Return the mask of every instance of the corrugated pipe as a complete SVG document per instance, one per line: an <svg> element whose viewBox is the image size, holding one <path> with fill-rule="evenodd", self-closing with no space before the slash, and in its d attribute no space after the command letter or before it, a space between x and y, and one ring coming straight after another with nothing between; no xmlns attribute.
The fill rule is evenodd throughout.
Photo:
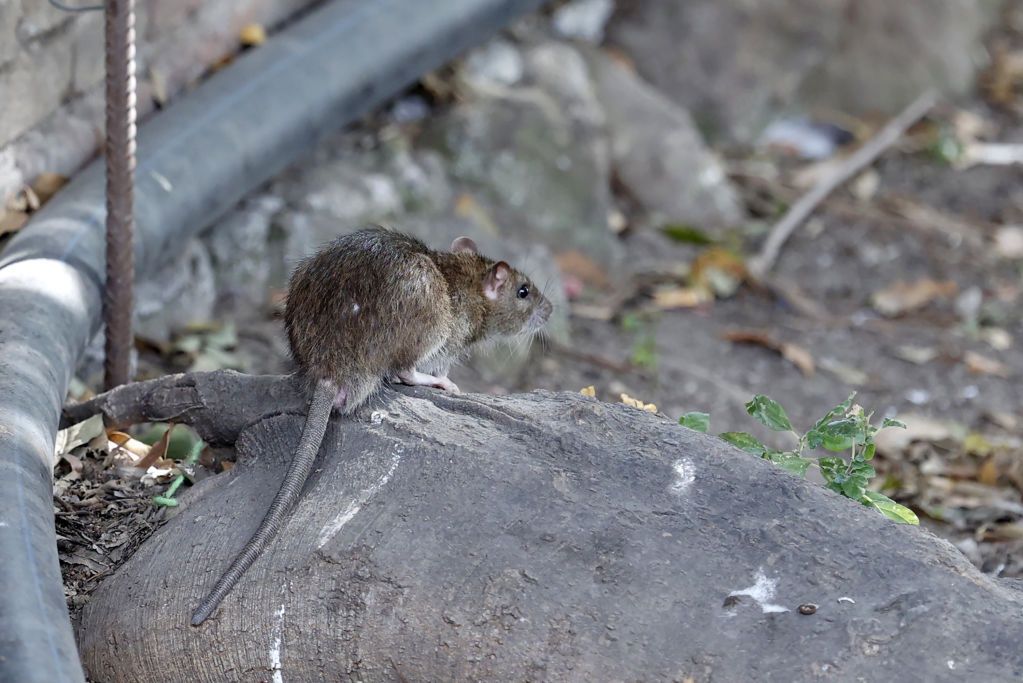
<svg viewBox="0 0 1023 683"><path fill-rule="evenodd" d="M541 0L336 0L316 10L214 76L144 126L140 132L136 196L135 262L139 273L150 272L166 254L226 212L244 196L311 148L322 135L354 120L519 15L542 4ZM47 683L84 680L65 604L56 549L52 497L52 455L60 408L81 353L99 328L104 270L104 187L102 162L95 162L52 199L11 242L0 257L0 682Z"/></svg>

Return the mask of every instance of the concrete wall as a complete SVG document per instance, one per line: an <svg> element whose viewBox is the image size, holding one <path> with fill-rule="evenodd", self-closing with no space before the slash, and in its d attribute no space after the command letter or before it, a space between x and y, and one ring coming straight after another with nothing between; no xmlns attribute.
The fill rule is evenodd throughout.
<svg viewBox="0 0 1023 683"><path fill-rule="evenodd" d="M0 0L0 201L42 171L70 174L93 153L102 137L103 12L71 13L54 8L47 0ZM170 97L206 72L211 66L239 50L239 28L253 22L272 27L317 0L136 0L137 18L139 105L141 114L153 109L154 101ZM103 0L63 0L66 4L91 5Z"/></svg>

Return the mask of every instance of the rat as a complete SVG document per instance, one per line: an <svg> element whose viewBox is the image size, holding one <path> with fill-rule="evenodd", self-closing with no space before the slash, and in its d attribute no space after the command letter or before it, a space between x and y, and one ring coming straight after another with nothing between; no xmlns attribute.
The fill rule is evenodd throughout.
<svg viewBox="0 0 1023 683"><path fill-rule="evenodd" d="M375 226L340 237L298 265L290 279L284 318L291 352L302 376L308 381L312 395L300 441L280 488L259 527L195 611L190 622L196 627L206 620L283 526L310 474L333 410L350 415L380 388L384 380L460 392L447 375L452 364L464 358L474 346L492 340L538 334L550 316L553 305L527 277L507 263L482 256L472 238L455 238L449 252L435 251L411 236Z"/></svg>

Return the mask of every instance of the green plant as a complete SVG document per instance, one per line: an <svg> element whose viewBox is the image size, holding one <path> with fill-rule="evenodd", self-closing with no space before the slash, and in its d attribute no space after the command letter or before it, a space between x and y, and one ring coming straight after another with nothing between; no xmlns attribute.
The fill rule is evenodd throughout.
<svg viewBox="0 0 1023 683"><path fill-rule="evenodd" d="M794 429L783 407L765 395L756 395L746 406L747 413L773 431L793 433L798 442L794 449L781 451L767 447L748 432L724 432L718 437L747 452L773 462L792 474L803 477L811 466L816 465L829 489L877 510L896 522L916 525L920 522L913 512L882 494L867 488L876 473L870 462L876 453L874 438L879 430L890 427L906 428L904 423L886 417L879 426L872 423L873 413L866 413L863 408L853 403L854 394L819 419L810 430L801 434ZM680 424L705 433L709 428L709 417L704 413L688 413L680 418ZM807 457L810 452L819 449L835 453L850 451L848 459L838 456Z"/></svg>
<svg viewBox="0 0 1023 683"><path fill-rule="evenodd" d="M655 370L657 365L656 330L656 318L648 314L631 313L624 316L621 321L621 326L624 331L632 335L633 342L630 360L637 367L651 371Z"/></svg>

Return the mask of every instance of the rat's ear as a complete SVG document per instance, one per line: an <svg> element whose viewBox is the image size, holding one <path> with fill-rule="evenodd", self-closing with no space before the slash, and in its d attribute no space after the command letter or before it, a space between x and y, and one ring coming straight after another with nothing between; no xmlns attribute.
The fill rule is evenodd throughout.
<svg viewBox="0 0 1023 683"><path fill-rule="evenodd" d="M473 253L478 253L478 249L476 244L470 237L462 236L455 239L452 243L450 249L452 253L468 252Z"/></svg>
<svg viewBox="0 0 1023 683"><path fill-rule="evenodd" d="M511 277L511 267L505 261L500 261L493 266L487 274L484 280L484 294L488 299L495 300L499 295L502 289Z"/></svg>

